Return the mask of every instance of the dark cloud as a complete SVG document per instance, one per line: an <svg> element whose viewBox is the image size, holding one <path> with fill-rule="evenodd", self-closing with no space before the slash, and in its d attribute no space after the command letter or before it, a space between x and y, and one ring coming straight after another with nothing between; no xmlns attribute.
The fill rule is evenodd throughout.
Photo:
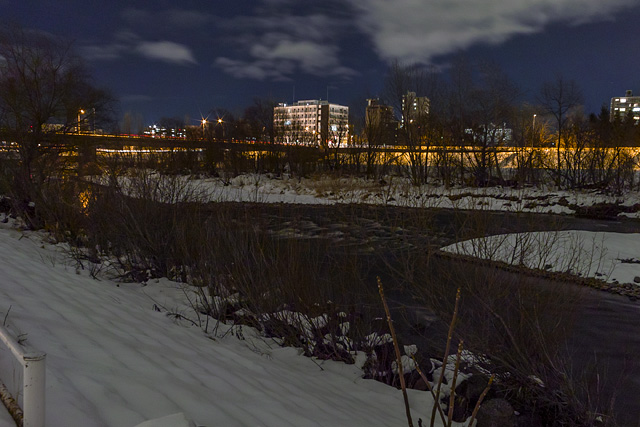
<svg viewBox="0 0 640 427"><path fill-rule="evenodd" d="M0 0L0 14L6 20L20 22L28 29L46 31L75 42L74 47L87 59L91 60L96 79L121 94L146 94L154 97L152 102L139 102L133 107L159 116L160 110L196 112L213 104L233 106L255 96L267 95L281 99L289 99L293 80L299 96L317 97L329 84L340 88L330 94L343 101L358 96L355 92L379 93L382 89L387 62L396 59L444 68L452 61L453 54L464 52L472 62L481 58L495 61L531 95L555 70L576 78L583 88L591 111L626 89L638 90L637 70L639 66L633 36L640 13L639 0L417 0L245 0L225 2L200 2L193 0L182 2L122 1L96 2L90 6L76 0L12 1ZM174 94L185 99L167 101ZM179 77L188 71L188 79Z"/></svg>
<svg viewBox="0 0 640 427"><path fill-rule="evenodd" d="M88 60L98 61L105 60L115 60L127 55L136 55L151 59L179 65L183 65L198 64L191 49L186 45L167 40L157 41L151 41L143 40L136 34L128 30L123 30L117 32L113 37L113 42L101 45L97 44L83 45L79 48L81 54Z"/></svg>
<svg viewBox="0 0 640 427"><path fill-rule="evenodd" d="M143 41L138 44L135 50L143 56L148 58L181 65L196 64L197 62L191 50L187 46L177 43L169 41L161 41L155 42Z"/></svg>
<svg viewBox="0 0 640 427"><path fill-rule="evenodd" d="M231 75L240 78L287 80L295 73L301 72L309 75L327 77L335 77L347 79L360 74L356 71L341 64L340 36L348 24L344 19L312 11L304 15L293 13L288 6L292 6L295 2L288 0L264 0L260 8L256 9L255 15L246 15L237 17L221 25L233 34L229 41L238 46L236 57L222 56L215 60L214 65Z"/></svg>
<svg viewBox="0 0 640 427"><path fill-rule="evenodd" d="M80 54L86 59L90 61L104 61L115 60L121 57L124 50L126 50L126 45L115 44L103 45L89 45L81 46L79 49Z"/></svg>
<svg viewBox="0 0 640 427"><path fill-rule="evenodd" d="M604 19L626 7L636 5L636 0L475 0L472 4L467 0L431 0L427 3L422 0L347 0L356 11L355 19L360 29L372 39L378 55L384 60L397 59L409 62L429 63L435 56L447 54L481 43L496 44L520 34L529 34L541 31L549 23L564 22L576 25Z"/></svg>
<svg viewBox="0 0 640 427"><path fill-rule="evenodd" d="M293 64L282 61L278 63L270 61L262 61L258 60L250 61L236 60L224 57L218 57L215 61L214 65L229 74L237 78L245 78L259 80L288 81L292 79L287 75L291 74L294 68Z"/></svg>

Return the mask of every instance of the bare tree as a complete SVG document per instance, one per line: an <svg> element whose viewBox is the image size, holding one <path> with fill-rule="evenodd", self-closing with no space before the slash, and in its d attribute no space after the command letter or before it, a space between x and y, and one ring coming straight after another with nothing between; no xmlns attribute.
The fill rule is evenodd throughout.
<svg viewBox="0 0 640 427"><path fill-rule="evenodd" d="M535 123L537 116L536 112L539 111L532 105L525 103L515 109L511 126L513 133L512 144L516 151L515 155L516 159L516 172L514 178L518 184L528 183L531 184L536 184L540 178L539 173L542 168L540 152L536 147L538 147L543 135L544 123Z"/></svg>
<svg viewBox="0 0 640 427"><path fill-rule="evenodd" d="M431 105L431 98L436 96L441 85L436 71L432 68L427 68L417 65L403 66L396 60L389 67L385 82L385 97L388 104L392 106L399 117L401 123L398 129L398 143L406 148L406 159L412 181L417 185L427 181L428 162L430 149L434 142L436 133L434 126L437 122L430 113Z"/></svg>
<svg viewBox="0 0 640 427"><path fill-rule="evenodd" d="M590 126L594 133L593 144L590 151L589 171L591 183L598 188L609 191L618 195L622 195L625 189L632 189L635 178L636 161L634 161L634 150L629 147L637 147L640 140L640 130L630 116L623 120L617 116L610 120L609 106L603 105L599 115L592 114L589 119Z"/></svg>
<svg viewBox="0 0 640 427"><path fill-rule="evenodd" d="M367 178L378 178L378 163L381 157L380 150L383 146L396 144L396 134L398 123L394 116L392 107L384 104L378 99L369 99L364 121L364 138L362 147L365 156L366 172Z"/></svg>
<svg viewBox="0 0 640 427"><path fill-rule="evenodd" d="M498 147L508 142L512 137L512 129L508 126L512 121L515 110L514 104L520 92L515 85L496 64L487 62L479 65L479 80L474 86L469 100L471 105L471 117L466 131L471 133L475 148L472 152L472 162L476 185L487 185L495 176L500 181L504 181L498 159Z"/></svg>
<svg viewBox="0 0 640 427"><path fill-rule="evenodd" d="M441 137L453 150L443 149L439 155L438 168L445 182L449 182L454 167L459 168L459 182L466 182L467 167L471 168L475 185L486 185L497 180L503 179L498 156L499 147L509 141L513 134L510 124L513 118L514 104L520 93L516 86L495 63L488 61L477 63L471 63L462 55L455 59L449 73L450 84L447 95L442 104L446 105L446 113L441 114L442 125L446 130Z"/></svg>
<svg viewBox="0 0 640 427"><path fill-rule="evenodd" d="M43 170L43 158L57 158L58 148L51 148L49 134L77 132L90 120L94 128L104 117L110 117L113 111L113 98L105 91L94 87L88 73L81 60L73 53L71 44L46 34L10 27L0 31L0 84L0 109L1 127L17 143L20 157L20 173L16 178L25 186L23 190L48 178L49 171ZM27 198L32 198L34 194L23 194Z"/></svg>
<svg viewBox="0 0 640 427"><path fill-rule="evenodd" d="M458 182L465 182L465 147L471 144L472 136L467 133L471 119L473 105L471 101L474 86L472 66L464 56L458 56L454 60L449 71L449 83L446 96L442 102L445 112L443 116L443 125L445 129L443 136L447 146L439 151L437 161L437 169L444 183L448 185L454 180L456 170L459 170Z"/></svg>
<svg viewBox="0 0 640 427"><path fill-rule="evenodd" d="M253 104L245 109L244 114L244 118L247 120L252 136L261 141L265 142L274 143L276 132L274 126L274 109L278 103L271 99L265 98L254 98Z"/></svg>
<svg viewBox="0 0 640 427"><path fill-rule="evenodd" d="M557 125L557 142L556 144L557 154L556 174L559 185L561 164L561 147L563 139L563 133L567 126L570 111L582 104L583 100L582 92L577 84L574 80L568 80L558 73L554 80L546 82L542 86L539 97L539 101L542 107L546 112L554 117Z"/></svg>
<svg viewBox="0 0 640 427"><path fill-rule="evenodd" d="M276 108L274 111L274 133L276 142L283 145L283 149L285 156L284 161L283 172L304 175L304 165L305 161L304 157L305 149L317 145L317 135L302 126L302 124L293 117L286 110Z"/></svg>
<svg viewBox="0 0 640 427"><path fill-rule="evenodd" d="M333 151L333 162L330 168L336 170L340 168L341 164L340 153L340 149L348 147L349 135L349 127L348 123L340 122L340 123L330 126L329 131L331 139L331 143L330 147Z"/></svg>
<svg viewBox="0 0 640 427"><path fill-rule="evenodd" d="M449 73L450 85L447 97L447 123L448 133L451 145L465 146L468 138L466 131L471 120L473 106L471 100L474 88L473 75L472 67L468 60L462 56L458 56L454 61Z"/></svg>

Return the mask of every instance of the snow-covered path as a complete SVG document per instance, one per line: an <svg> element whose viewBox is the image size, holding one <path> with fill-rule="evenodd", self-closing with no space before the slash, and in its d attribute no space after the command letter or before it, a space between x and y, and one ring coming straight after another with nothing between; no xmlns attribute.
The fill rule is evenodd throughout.
<svg viewBox="0 0 640 427"><path fill-rule="evenodd" d="M145 286L92 280L87 273L64 263L58 247L43 245L36 234L27 237L3 224L0 231L0 315L4 317L9 308L8 325L26 335L29 345L47 353L47 425L52 427L89 426L134 426L143 421L181 412L198 424L212 426L394 426L406 424L401 392L374 381L360 379L360 372L356 367L334 362L318 362L325 370L320 369L312 360L298 355L297 349L269 346L245 327L245 340L240 340L230 334L223 338L210 339L198 328L177 324L164 313L153 311L155 302L170 309L187 310L180 302L182 293L177 284L164 280ZM426 393L411 391L416 420L430 409Z"/></svg>

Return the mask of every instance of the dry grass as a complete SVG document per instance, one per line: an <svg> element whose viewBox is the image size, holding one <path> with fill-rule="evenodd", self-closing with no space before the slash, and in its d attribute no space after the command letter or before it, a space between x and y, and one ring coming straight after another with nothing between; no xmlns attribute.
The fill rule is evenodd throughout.
<svg viewBox="0 0 640 427"><path fill-rule="evenodd" d="M375 291L360 253L348 246L337 248L329 241L278 237L268 234L259 221L240 205L204 203L204 196L177 175L166 176L143 171L130 174L126 186L118 179L127 167L114 162L108 171L113 177L106 186L89 185L71 180L50 180L42 188L36 203L38 219L63 239L72 239L90 257L110 257L120 277L133 280L144 280L156 276L165 276L191 284L196 288L194 306L203 316L214 314L219 317L239 321L237 312L245 308L244 321L263 328L268 324L272 334L280 335L282 342L301 345L307 353L317 355L321 335L340 326L340 312L352 316L351 340L366 334L373 318L380 314ZM517 276L487 267L434 262L429 247L411 247L387 263L404 294L411 293L414 304L423 306L444 320L455 301L455 289L462 288L455 338L464 339L466 348L483 357L482 368L496 374L496 389L524 411L533 411L550 425L587 423L608 408L586 406L580 390L585 388L571 378L563 347L573 321L578 295L569 288L551 284L542 288ZM465 237L483 235L495 226L482 211L462 223ZM412 221L423 229L434 228L431 214L414 209ZM327 315L326 324L304 333L317 317ZM300 313L293 324L282 321L282 312ZM337 345L322 350L340 356ZM327 188L339 187L340 181L333 181ZM442 352L436 343L431 354ZM259 314L273 314L266 319Z"/></svg>
<svg viewBox="0 0 640 427"><path fill-rule="evenodd" d="M572 362L565 349L580 302L580 288L562 283L543 282L493 268L490 263L467 263L458 259L449 260L435 259L429 255L429 249L404 252L391 264L413 295L412 304L424 307L441 319L447 319L450 308L455 304L457 287L462 289L462 296L454 337L465 341L465 348L477 356L472 366L480 372L495 374L495 393L506 398L522 413L532 414L542 420L544 425L589 425L600 415L611 413L610 402L607 398L597 402L588 391L589 378L572 376ZM494 225L482 223L492 217L479 214L466 223L467 232L483 232ZM441 339L427 341L433 346L429 353L442 351L443 334L434 334ZM443 330L447 323L440 321L439 330ZM605 423L614 423L611 418L604 417ZM432 326L429 334L434 337ZM483 248L488 251L496 248Z"/></svg>

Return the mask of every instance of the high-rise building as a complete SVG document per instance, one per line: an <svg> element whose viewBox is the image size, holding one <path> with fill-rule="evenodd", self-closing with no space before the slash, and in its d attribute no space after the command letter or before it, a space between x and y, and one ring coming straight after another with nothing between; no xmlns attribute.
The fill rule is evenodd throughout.
<svg viewBox="0 0 640 427"><path fill-rule="evenodd" d="M430 100L426 97L418 97L415 92L407 92L407 94L402 96L402 127L407 123L411 123L415 121L424 119L429 114L430 106Z"/></svg>
<svg viewBox="0 0 640 427"><path fill-rule="evenodd" d="M397 134L398 122L395 118L393 111L393 107L385 104L377 99L368 99L367 102L365 121L365 133L369 144L376 145L380 145L395 144L397 140Z"/></svg>
<svg viewBox="0 0 640 427"><path fill-rule="evenodd" d="M348 121L349 107L330 103L325 100L302 100L291 104L281 103L274 108L274 124L278 140L283 143L291 144L327 146L334 146L338 144L346 144L349 138Z"/></svg>
<svg viewBox="0 0 640 427"><path fill-rule="evenodd" d="M616 97L611 99L610 114L610 120L612 121L616 119L625 120L630 116L636 124L640 123L640 96L633 96L633 92L627 89L625 97Z"/></svg>

